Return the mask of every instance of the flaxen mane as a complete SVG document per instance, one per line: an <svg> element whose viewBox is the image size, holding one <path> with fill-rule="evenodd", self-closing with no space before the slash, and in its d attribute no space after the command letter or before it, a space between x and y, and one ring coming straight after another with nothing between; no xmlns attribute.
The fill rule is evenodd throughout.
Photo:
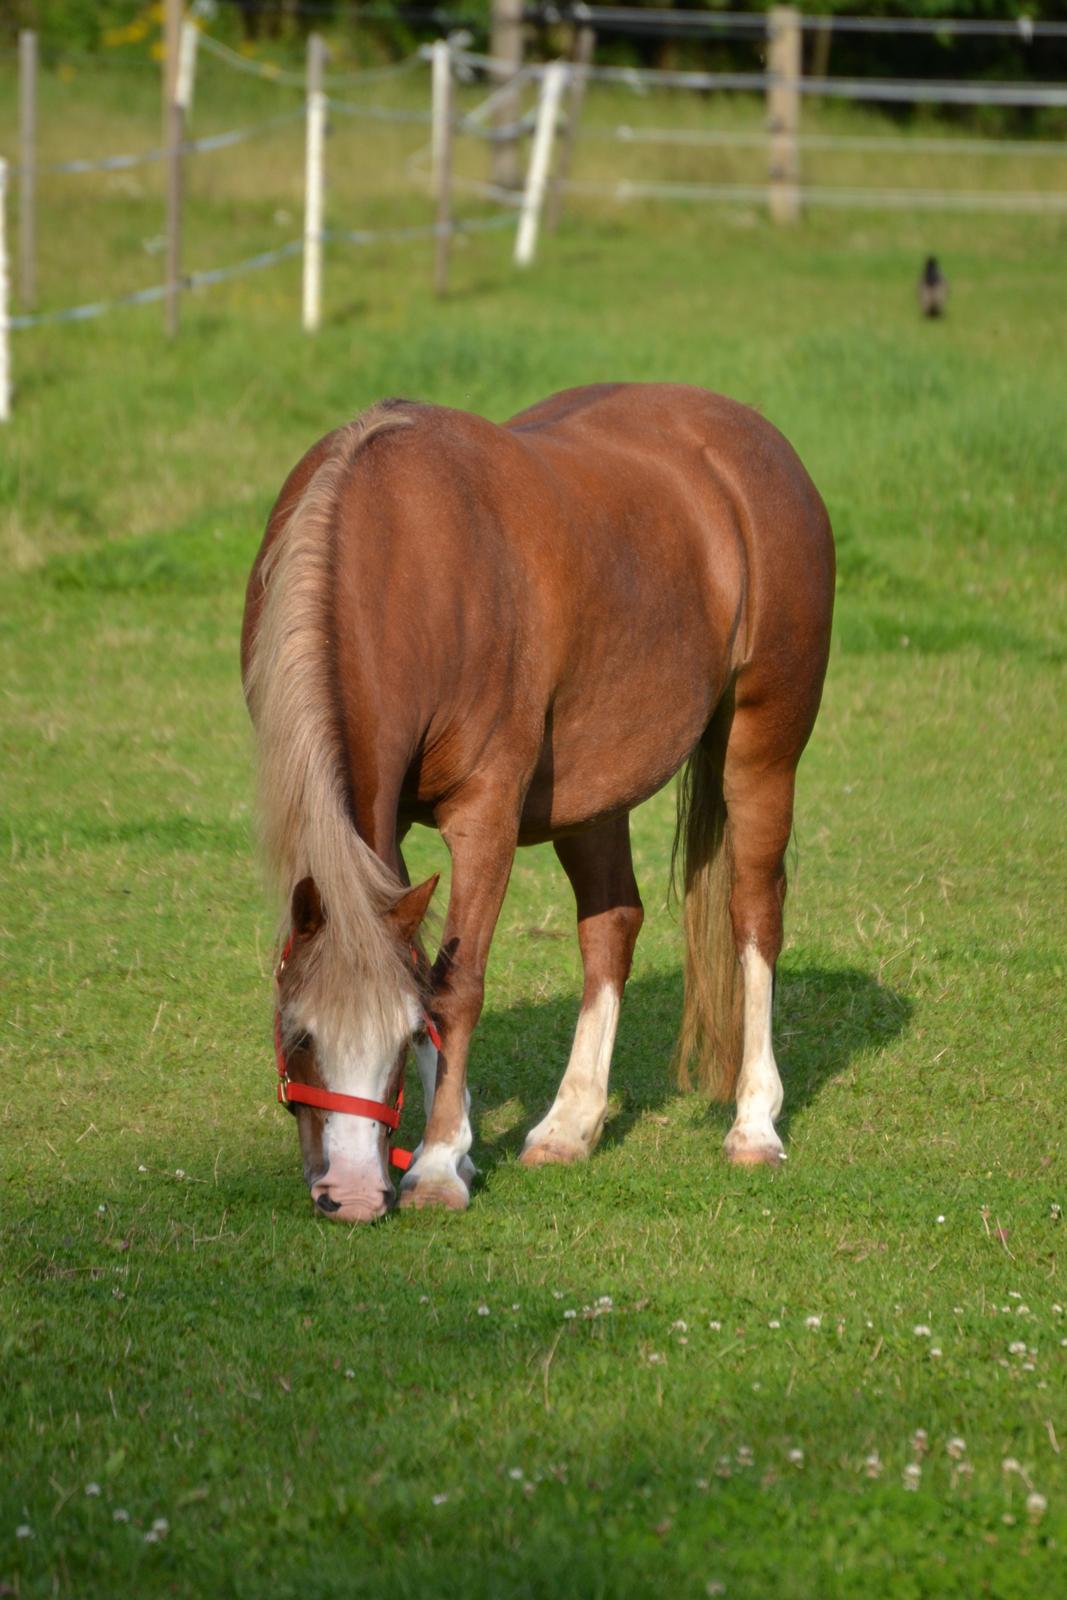
<svg viewBox="0 0 1067 1600"><path fill-rule="evenodd" d="M305 997L320 1037L350 1035L353 1024L392 1027L403 1000L413 992L414 975L381 918L404 891L400 882L358 835L350 819L336 710L334 661L330 644L334 553L334 509L340 491L360 452L379 433L408 425L408 416L389 407L376 407L336 432L329 455L319 466L259 570L265 595L245 686L257 736L259 759L259 806L263 847L269 870L284 900L283 936L288 927L288 905L294 886L308 875L316 881L327 921L301 965Z"/></svg>

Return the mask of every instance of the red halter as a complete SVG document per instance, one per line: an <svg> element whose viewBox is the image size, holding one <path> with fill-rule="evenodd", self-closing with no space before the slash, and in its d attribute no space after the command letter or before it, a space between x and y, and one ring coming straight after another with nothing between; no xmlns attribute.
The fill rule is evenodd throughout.
<svg viewBox="0 0 1067 1600"><path fill-rule="evenodd" d="M403 1104L403 1086L399 1089L394 1105L355 1096L341 1094L312 1085L292 1081L289 1077L282 1035L281 1005L276 1005L274 1020L274 1042L278 1074L277 1099L283 1105L305 1104L324 1110L338 1111L382 1122L392 1133L399 1126ZM401 1171L407 1170L412 1160L412 1152L393 1147L390 1151L390 1162ZM439 1052L442 1047L441 1036L431 1017L423 1010L422 1020L427 1036ZM291 935L284 947L274 974L276 988L280 983L280 977L292 949L293 940ZM413 948L413 961L417 959Z"/></svg>

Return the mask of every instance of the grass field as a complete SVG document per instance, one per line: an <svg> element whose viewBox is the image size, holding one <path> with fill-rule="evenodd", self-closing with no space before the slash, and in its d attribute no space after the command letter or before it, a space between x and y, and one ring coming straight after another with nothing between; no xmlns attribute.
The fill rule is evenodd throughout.
<svg viewBox="0 0 1067 1600"><path fill-rule="evenodd" d="M0 1593L21 1596L605 1596L1051 1596L1067 1586L1063 1025L1065 221L823 214L786 233L752 210L588 206L571 216L527 277L512 272L506 235L457 246L451 298L435 306L424 247L330 252L322 336L298 334L299 264L187 299L181 340L165 345L156 308L16 335L16 415L0 440L0 645L3 691L2 1099L0 1103ZM775 1174L729 1170L719 1151L729 1113L673 1092L667 1069L680 997L678 927L665 902L673 801L664 793L635 816L636 857L648 911L616 1050L614 1119L585 1169L526 1172L515 1161L524 1130L547 1106L565 1061L580 986L571 901L550 851L521 855L501 920L472 1067L480 1184L466 1216L406 1215L348 1230L311 1214L290 1122L272 1101L271 924L251 845L251 755L235 660L244 577L280 479L313 438L376 398L396 392L504 416L557 387L611 378L692 380L757 405L791 437L825 495L838 535L841 580L826 703L802 771L777 1020L789 1165ZM42 303L56 307L158 279L159 195L142 173L137 186L55 179L42 196ZM188 263L230 261L299 232L299 134L290 130L193 169ZM44 83L51 156L144 147L157 133L150 85L117 76ZM334 225L426 219L427 202L396 176L422 135L338 129L330 148ZM205 77L197 132L265 113L264 88ZM954 296L944 325L919 323L911 285L929 249L942 255ZM438 841L421 833L410 853L413 873L442 864ZM10 87L0 105L0 143L10 149ZM650 127L678 107L640 102Z"/></svg>

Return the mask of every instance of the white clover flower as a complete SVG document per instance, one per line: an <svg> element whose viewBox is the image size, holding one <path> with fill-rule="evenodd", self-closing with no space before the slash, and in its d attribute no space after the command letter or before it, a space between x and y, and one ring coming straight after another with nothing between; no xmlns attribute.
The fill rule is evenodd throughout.
<svg viewBox="0 0 1067 1600"><path fill-rule="evenodd" d="M921 1480L922 1468L918 1463L912 1462L903 1468L902 1481L904 1489L910 1491L917 1491Z"/></svg>
<svg viewBox="0 0 1067 1600"><path fill-rule="evenodd" d="M522 1467L514 1467L510 1469L508 1474L511 1479L515 1481L521 1481L524 1477L524 1473Z"/></svg>
<svg viewBox="0 0 1067 1600"><path fill-rule="evenodd" d="M665 1363L666 1359L663 1354L656 1352L651 1352L648 1357L648 1362L653 1365Z"/></svg>
<svg viewBox="0 0 1067 1600"><path fill-rule="evenodd" d="M787 1458L792 1465L800 1469L804 1464L804 1451L798 1447L789 1449Z"/></svg>
<svg viewBox="0 0 1067 1600"><path fill-rule="evenodd" d="M1027 1304L1020 1303L1016 1308L1016 1314L1019 1315L1025 1316L1030 1314L1030 1309Z"/></svg>
<svg viewBox="0 0 1067 1600"><path fill-rule="evenodd" d="M480 1303L477 1308L477 1314L480 1316L486 1316L490 1315L490 1309L488 1305L484 1303Z"/></svg>
<svg viewBox="0 0 1067 1600"><path fill-rule="evenodd" d="M447 1503L449 1496L447 1492L440 1492L432 1495L432 1505L439 1506Z"/></svg>
<svg viewBox="0 0 1067 1600"><path fill-rule="evenodd" d="M946 1444L946 1450L949 1456L954 1460L958 1460L962 1458L966 1450L966 1443L960 1436L951 1436Z"/></svg>
<svg viewBox="0 0 1067 1600"><path fill-rule="evenodd" d="M1021 1466L1017 1459L1013 1457L1003 1458L1001 1465L1002 1471L1006 1474L1021 1472Z"/></svg>
<svg viewBox="0 0 1067 1600"><path fill-rule="evenodd" d="M575 1319L577 1315L576 1310L572 1308L564 1309L563 1316L565 1320Z"/></svg>
<svg viewBox="0 0 1067 1600"><path fill-rule="evenodd" d="M164 1537L169 1531L169 1523L167 1519L163 1517L159 1517L154 1520L152 1524L152 1530L160 1538Z"/></svg>
<svg viewBox="0 0 1067 1600"><path fill-rule="evenodd" d="M780 1320L776 1319L771 1319L768 1323L769 1329L776 1330L780 1329L781 1325Z"/></svg>
<svg viewBox="0 0 1067 1600"><path fill-rule="evenodd" d="M513 1303L510 1310L514 1313L519 1311L521 1308L519 1303Z"/></svg>
<svg viewBox="0 0 1067 1600"><path fill-rule="evenodd" d="M919 1428L913 1432L911 1439L911 1443L913 1451L920 1456L925 1453L928 1445L928 1435L925 1429Z"/></svg>
<svg viewBox="0 0 1067 1600"><path fill-rule="evenodd" d="M137 1169L139 1173L147 1173L148 1170L146 1165L140 1163Z"/></svg>
<svg viewBox="0 0 1067 1600"><path fill-rule="evenodd" d="M88 1497L99 1497L101 1493L101 1487L97 1482L93 1481L85 1485L84 1493Z"/></svg>
<svg viewBox="0 0 1067 1600"><path fill-rule="evenodd" d="M709 1320L709 1329L712 1331L721 1331L721 1322L718 1320Z"/></svg>
<svg viewBox="0 0 1067 1600"><path fill-rule="evenodd" d="M1026 1501L1026 1510L1032 1521L1040 1521L1047 1509L1047 1498L1042 1494L1035 1491L1029 1494Z"/></svg>
<svg viewBox="0 0 1067 1600"><path fill-rule="evenodd" d="M1018 1356L1026 1354L1026 1344L1022 1341L1014 1341L1008 1345L1009 1354Z"/></svg>
<svg viewBox="0 0 1067 1600"><path fill-rule="evenodd" d="M913 1334L917 1337L931 1337L931 1328L924 1324L916 1324L913 1329Z"/></svg>
<svg viewBox="0 0 1067 1600"><path fill-rule="evenodd" d="M685 1321L679 1319L672 1323L670 1331L684 1333L688 1331L688 1326Z"/></svg>
<svg viewBox="0 0 1067 1600"><path fill-rule="evenodd" d="M347 1379L354 1379L355 1375L354 1369L350 1368L346 1368L343 1376Z"/></svg>
<svg viewBox="0 0 1067 1600"><path fill-rule="evenodd" d="M936 1223L940 1225L944 1224L946 1220L945 1216L943 1214L939 1214L936 1218Z"/></svg>
<svg viewBox="0 0 1067 1600"><path fill-rule="evenodd" d="M931 1346L929 1353L930 1358L935 1359L939 1359L942 1355L942 1349L938 1346Z"/></svg>
<svg viewBox="0 0 1067 1600"><path fill-rule="evenodd" d="M603 1295L598 1298L596 1303L600 1307L607 1309L611 1309L614 1303L612 1297L608 1295Z"/></svg>
<svg viewBox="0 0 1067 1600"><path fill-rule="evenodd" d="M130 1515L127 1509L121 1508L116 1508L113 1512L113 1521L117 1523L128 1523L130 1519Z"/></svg>
<svg viewBox="0 0 1067 1600"><path fill-rule="evenodd" d="M33 1537L33 1531L29 1524L21 1524L15 1528L15 1538L19 1540L26 1540Z"/></svg>
<svg viewBox="0 0 1067 1600"><path fill-rule="evenodd" d="M808 1329L815 1330L820 1329L822 1320L820 1315L812 1314L805 1319L805 1325Z"/></svg>

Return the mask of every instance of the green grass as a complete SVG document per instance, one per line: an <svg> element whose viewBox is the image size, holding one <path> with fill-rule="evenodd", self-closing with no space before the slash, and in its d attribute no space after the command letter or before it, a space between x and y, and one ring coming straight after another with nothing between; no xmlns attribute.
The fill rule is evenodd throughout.
<svg viewBox="0 0 1067 1600"><path fill-rule="evenodd" d="M322 336L299 335L297 264L186 301L181 340L165 345L156 309L16 336L16 416L0 442L0 648L3 790L0 1400L0 1583L17 1596L704 1596L977 1596L1022 1600L1063 1587L1067 1533L1062 1099L1064 569L1062 220L818 214L787 233L751 210L603 206L576 211L527 276L513 273L506 237L458 246L449 301L433 304L426 250L330 251ZM523 853L501 918L471 1070L481 1182L466 1216L405 1215L352 1231L310 1213L290 1122L271 1101L270 918L250 846L251 756L235 661L243 582L269 503L293 460L325 429L383 394L403 393L504 416L556 387L604 378L693 380L758 405L793 438L828 501L841 548L841 588L825 707L801 771L796 848L777 1013L790 1162L777 1174L730 1171L719 1152L729 1114L673 1092L667 1069L680 996L678 929L665 904L672 799L661 795L634 818L638 868L648 908L616 1054L614 1113L601 1148L584 1170L526 1172L514 1161L524 1131L549 1102L566 1057L580 980L568 892L549 851ZM42 301L54 306L151 280L160 266L138 243L160 230L157 198L76 188L43 194ZM193 170L189 262L213 266L290 234L299 140L283 163L249 146ZM429 208L395 182L394 137L339 130L331 147L333 221L416 220ZM152 99L77 80L101 150L154 141ZM945 325L919 323L911 286L927 249L942 255L954 289ZM205 75L202 124L223 127L270 105L256 84L212 96ZM412 870L440 865L439 841L418 835ZM50 121L57 156L88 135ZM641 103L650 126L677 109Z"/></svg>

